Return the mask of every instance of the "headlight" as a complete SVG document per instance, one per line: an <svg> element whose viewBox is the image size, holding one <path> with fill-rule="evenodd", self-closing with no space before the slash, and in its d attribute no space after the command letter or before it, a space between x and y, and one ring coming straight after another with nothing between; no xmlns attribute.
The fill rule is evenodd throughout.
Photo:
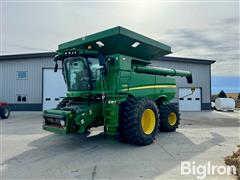
<svg viewBox="0 0 240 180"><path fill-rule="evenodd" d="M110 104L115 104L117 102L115 101L111 101L111 100L107 102Z"/></svg>
<svg viewBox="0 0 240 180"><path fill-rule="evenodd" d="M61 126L65 126L65 121L64 120L60 120L60 122Z"/></svg>

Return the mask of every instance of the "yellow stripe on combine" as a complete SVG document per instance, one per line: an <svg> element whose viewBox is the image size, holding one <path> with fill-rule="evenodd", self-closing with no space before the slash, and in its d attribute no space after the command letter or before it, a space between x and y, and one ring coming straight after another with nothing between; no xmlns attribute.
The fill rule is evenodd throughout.
<svg viewBox="0 0 240 180"><path fill-rule="evenodd" d="M137 90L144 89L159 88L176 88L176 85L152 85L148 86L141 86L137 87L127 88L123 89L124 91L129 90Z"/></svg>

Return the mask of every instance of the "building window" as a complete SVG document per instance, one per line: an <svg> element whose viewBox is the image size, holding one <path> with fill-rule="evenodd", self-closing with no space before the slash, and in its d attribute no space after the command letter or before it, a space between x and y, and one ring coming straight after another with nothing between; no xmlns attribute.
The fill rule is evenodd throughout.
<svg viewBox="0 0 240 180"><path fill-rule="evenodd" d="M28 75L27 71L17 71L17 79L19 79L23 80L27 79L27 73Z"/></svg>
<svg viewBox="0 0 240 180"><path fill-rule="evenodd" d="M17 102L27 102L27 96L26 95L22 95L18 94L17 97Z"/></svg>
<svg viewBox="0 0 240 180"><path fill-rule="evenodd" d="M17 102L21 102L21 95L17 95Z"/></svg>
<svg viewBox="0 0 240 180"><path fill-rule="evenodd" d="M22 102L26 102L26 96L24 96L26 95L22 96Z"/></svg>

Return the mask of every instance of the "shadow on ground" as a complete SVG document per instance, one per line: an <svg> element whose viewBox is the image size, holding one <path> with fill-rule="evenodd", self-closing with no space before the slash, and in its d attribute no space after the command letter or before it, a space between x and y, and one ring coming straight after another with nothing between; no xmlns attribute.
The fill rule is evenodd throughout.
<svg viewBox="0 0 240 180"><path fill-rule="evenodd" d="M151 145L141 147L123 143L118 143L113 141L105 140L102 133L92 136L87 137L86 135L59 135L53 134L45 136L29 143L28 146L29 149L12 158L7 160L2 164L5 168L3 172L3 178L32 179L48 178L87 179L101 178L102 179L122 178L127 179L138 179L147 178L152 179L180 165L180 161L187 160L219 144L225 140L223 136L215 133L211 133L212 137L207 140L200 143L196 144L183 134L178 132L172 133L159 133L159 134L155 142Z"/></svg>

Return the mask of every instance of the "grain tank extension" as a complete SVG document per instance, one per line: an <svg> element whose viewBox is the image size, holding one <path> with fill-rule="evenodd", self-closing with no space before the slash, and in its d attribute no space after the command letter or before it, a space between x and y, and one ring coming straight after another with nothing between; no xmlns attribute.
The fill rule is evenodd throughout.
<svg viewBox="0 0 240 180"><path fill-rule="evenodd" d="M164 132L175 131L179 124L180 120L178 109L174 105L169 102L174 98L176 91L176 83L175 76L185 77L188 83L192 83L192 76L190 72L186 71L156 67L151 65L151 60L171 53L171 48L164 44L131 31L121 27L116 27L98 33L64 43L59 45L54 61L56 62L55 71L58 71L58 64L62 63L62 73L68 90L62 102L54 109L45 110L43 116L44 118L43 129L57 133L83 133L92 127L104 126L104 132L107 137L114 137L115 139L139 145L146 145L152 143L159 130Z"/></svg>

